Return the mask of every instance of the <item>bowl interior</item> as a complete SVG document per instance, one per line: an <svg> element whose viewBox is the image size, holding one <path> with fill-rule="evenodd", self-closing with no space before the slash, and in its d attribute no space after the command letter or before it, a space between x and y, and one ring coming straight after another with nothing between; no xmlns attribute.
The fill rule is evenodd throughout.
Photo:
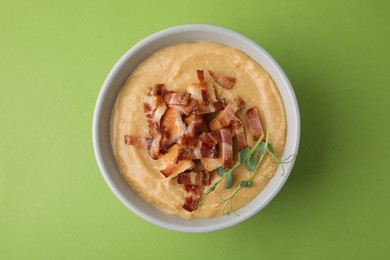
<svg viewBox="0 0 390 260"><path fill-rule="evenodd" d="M268 53L252 41L239 34L223 28L206 25L187 25L168 29L152 35L138 43L122 56L113 68L107 77L100 92L95 109L93 127L93 140L95 153L98 164L105 180L110 188L123 204L144 219L159 226L173 230L189 232L206 232L225 228L236 224L250 217L267 205L277 193L285 182L293 166L294 162L285 165L285 172L283 176L281 167L262 192L253 200L234 214L203 220L185 220L166 215L141 199L127 186L117 167L110 143L110 119L112 110L118 94L126 79L139 63L156 51L170 45L183 42L208 41L221 43L241 50L266 69L277 85L284 102L286 111L288 128L287 133L286 146L282 158L292 154L297 154L299 144L300 128L299 110L294 92L284 72Z"/></svg>

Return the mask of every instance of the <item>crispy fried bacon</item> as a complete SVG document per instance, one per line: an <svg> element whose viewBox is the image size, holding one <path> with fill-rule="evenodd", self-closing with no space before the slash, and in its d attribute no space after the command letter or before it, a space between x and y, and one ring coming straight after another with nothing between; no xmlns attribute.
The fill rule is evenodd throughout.
<svg viewBox="0 0 390 260"><path fill-rule="evenodd" d="M233 166L233 138L237 138L234 149L239 151L248 146L243 122L234 114L245 107L244 101L238 97L226 103L225 99L218 100L215 94L214 86L220 85L223 89L231 89L237 80L233 77L227 76L215 71L209 70L212 81L206 82L204 70L196 70L198 81L189 86L187 92L178 92L165 90L165 84L157 84L148 89L146 101L143 105L143 112L148 125L150 137L139 137L128 135L123 136L125 144L146 149L152 159L159 159L161 163L160 173L168 179L177 178L177 182L184 185L184 189L187 193L182 208L190 212L197 208L205 186L210 185L210 176L209 172L221 167L228 169ZM255 141L264 133L257 109L253 107L246 111L247 126ZM198 166L207 170L199 172L194 171ZM219 112L216 116L211 113ZM220 91L226 91L219 88Z"/></svg>
<svg viewBox="0 0 390 260"><path fill-rule="evenodd" d="M250 132L253 137L253 138L256 142L261 136L264 132L262 126L256 107L255 107L248 109L248 110L246 114L248 127Z"/></svg>
<svg viewBox="0 0 390 260"><path fill-rule="evenodd" d="M183 205L182 204L182 208L190 212L196 209L198 205L203 192L204 185L210 185L210 175L207 171L197 172L185 172L178 175L177 183L184 185L185 190L188 192Z"/></svg>
<svg viewBox="0 0 390 260"><path fill-rule="evenodd" d="M186 92L182 92L166 91L166 92L163 99L164 99L164 101L168 106L177 105L181 106L185 106L189 105L191 96L192 95Z"/></svg>
<svg viewBox="0 0 390 260"><path fill-rule="evenodd" d="M160 124L160 122L162 117L166 111L167 109L167 107L165 103L160 103L154 113L153 118L153 122L156 122L159 126Z"/></svg>
<svg viewBox="0 0 390 260"><path fill-rule="evenodd" d="M223 167L227 169L232 167L233 163L233 154L232 139L230 130L225 128L222 128L221 130L220 128L221 138L222 161Z"/></svg>
<svg viewBox="0 0 390 260"><path fill-rule="evenodd" d="M175 163L178 163L179 161L186 160L195 160L203 158L217 158L218 156L218 151L216 146L212 148L198 140L198 142L197 146L191 146L181 147L176 158L174 160Z"/></svg>
<svg viewBox="0 0 390 260"><path fill-rule="evenodd" d="M144 102L143 105L143 109L145 118L149 126L154 123L157 123L157 125L160 125L160 121L165 112L167 108L165 104L161 102L164 95L164 84L157 84L152 88L154 89L149 89L148 94L148 96L150 96L153 98L148 98L149 102Z"/></svg>
<svg viewBox="0 0 390 260"><path fill-rule="evenodd" d="M212 131L214 132L202 133L199 137L199 139L205 144L210 147L214 147L217 143L221 141L221 136L219 128L218 130Z"/></svg>
<svg viewBox="0 0 390 260"><path fill-rule="evenodd" d="M237 140L237 150L240 151L244 148L248 146L244 129L242 122L238 120L235 120L233 124L233 130Z"/></svg>
<svg viewBox="0 0 390 260"><path fill-rule="evenodd" d="M201 92L202 99L203 103L207 104L209 103L207 89L207 82L205 81L204 72L203 70L197 70L197 76L199 83L199 85Z"/></svg>
<svg viewBox="0 0 390 260"><path fill-rule="evenodd" d="M158 124L153 122L154 123L151 123L148 127L149 133L153 138L160 134L162 131L160 127L159 128Z"/></svg>
<svg viewBox="0 0 390 260"><path fill-rule="evenodd" d="M203 103L198 105L195 109L195 111L199 114L206 114L211 113L222 110L226 107L226 104L224 99L223 99L207 104L207 105Z"/></svg>
<svg viewBox="0 0 390 260"><path fill-rule="evenodd" d="M150 155L153 159L157 159L160 153L165 153L167 147L166 147L168 140L168 135L164 128L165 127L160 127L157 123L153 123L148 126L149 133L152 137L153 139L152 146L150 150Z"/></svg>
<svg viewBox="0 0 390 260"><path fill-rule="evenodd" d="M188 115L192 114L191 113L194 109L198 102L194 99L190 99L190 100L189 104L184 106L182 105L170 105L170 107L172 107L183 113L188 116Z"/></svg>
<svg viewBox="0 0 390 260"><path fill-rule="evenodd" d="M188 192L187 195L184 200L184 205L183 203L182 208L190 212L195 211L193 210L197 209L200 199L202 195L203 190L203 186L197 186L191 185L184 189L188 190L186 191Z"/></svg>
<svg viewBox="0 0 390 260"><path fill-rule="evenodd" d="M156 84L153 88L152 93L153 97L152 106L153 110L156 110L160 103L164 94L164 84Z"/></svg>
<svg viewBox="0 0 390 260"><path fill-rule="evenodd" d="M128 135L125 135L124 138L125 144L134 146L137 148L143 148L148 150L150 149L152 144L153 138L140 137Z"/></svg>
<svg viewBox="0 0 390 260"><path fill-rule="evenodd" d="M167 105L161 102L162 98L164 95L164 84L156 84L153 88L148 91L148 96L152 96L151 104L147 102L143 103L143 110L145 118L148 124L149 133L153 138L152 144L149 151L150 155L153 159L157 159L160 153L160 152L164 153L166 149L166 144L168 138L163 126L161 128L161 120L167 109Z"/></svg>
<svg viewBox="0 0 390 260"><path fill-rule="evenodd" d="M166 131L165 132L165 128L161 127L163 128L159 128L161 129L162 137L160 148L160 152L161 154L165 154L167 152L168 146L169 137Z"/></svg>
<svg viewBox="0 0 390 260"><path fill-rule="evenodd" d="M195 185L210 185L210 176L209 172L205 171L197 172L192 171L190 172L184 172L180 174L179 175L177 181L180 184L182 184L186 186Z"/></svg>
<svg viewBox="0 0 390 260"><path fill-rule="evenodd" d="M166 150L166 146L168 139L167 134L164 130L164 128L160 126L160 121L168 107L163 103L159 103L158 107L154 110L152 106L148 103L143 103L143 109L145 118L148 124L149 133L152 137L150 143L147 148L152 159L157 159L160 153L164 153ZM164 84L159 84L162 85Z"/></svg>
<svg viewBox="0 0 390 260"><path fill-rule="evenodd" d="M184 145L191 146L197 145L198 139L193 137L197 137L202 134L203 130L203 118L201 115L197 114L192 114L192 119L186 130L183 135L180 139L180 144Z"/></svg>
<svg viewBox="0 0 390 260"><path fill-rule="evenodd" d="M231 89L233 86L236 80L234 77L226 76L223 75L219 73L214 71L208 70L208 71L210 75L213 79L215 81L222 87L226 89Z"/></svg>
<svg viewBox="0 0 390 260"><path fill-rule="evenodd" d="M161 131L157 131L155 135L151 144L151 147L149 151L149 154L152 159L158 159L159 155L160 155L161 143L163 138L163 134Z"/></svg>
<svg viewBox="0 0 390 260"><path fill-rule="evenodd" d="M224 110L219 113L210 123L210 129L213 130L219 129L228 126L237 111L244 108L245 107L245 103L238 96L237 98L227 105Z"/></svg>
<svg viewBox="0 0 390 260"><path fill-rule="evenodd" d="M145 118L148 124L149 125L153 123L154 113L152 106L148 103L143 103L143 110Z"/></svg>
<svg viewBox="0 0 390 260"><path fill-rule="evenodd" d="M198 136L203 132L202 128L203 124L203 120L204 120L202 116L198 114L193 114L191 123L189 124L185 133L186 134L190 136Z"/></svg>

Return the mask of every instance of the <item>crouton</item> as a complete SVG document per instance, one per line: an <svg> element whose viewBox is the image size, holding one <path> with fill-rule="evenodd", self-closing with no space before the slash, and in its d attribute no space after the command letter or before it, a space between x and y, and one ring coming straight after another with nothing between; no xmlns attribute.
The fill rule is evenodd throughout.
<svg viewBox="0 0 390 260"><path fill-rule="evenodd" d="M202 101L202 98L200 88L198 84L199 83L194 83L190 85L187 89L188 93L192 94L191 95L191 99L192 98L198 101Z"/></svg>
<svg viewBox="0 0 390 260"><path fill-rule="evenodd" d="M166 178L170 179L187 170L192 169L194 168L195 164L192 160L184 160L180 161L176 164L174 164L174 161L178 154L180 147L180 145L176 144L170 148L167 153L164 154L160 156L160 159L162 163L162 168L160 171Z"/></svg>
<svg viewBox="0 0 390 260"><path fill-rule="evenodd" d="M222 158L220 157L218 158L204 158L200 159L201 163L207 171L212 171L220 167L222 167Z"/></svg>
<svg viewBox="0 0 390 260"><path fill-rule="evenodd" d="M165 129L165 133L166 132L168 136L168 140L167 145L170 145L176 143L178 139L182 136L186 129L186 127L182 120L181 115L179 111L171 107L169 107L164 114L161 120L161 125L166 128Z"/></svg>

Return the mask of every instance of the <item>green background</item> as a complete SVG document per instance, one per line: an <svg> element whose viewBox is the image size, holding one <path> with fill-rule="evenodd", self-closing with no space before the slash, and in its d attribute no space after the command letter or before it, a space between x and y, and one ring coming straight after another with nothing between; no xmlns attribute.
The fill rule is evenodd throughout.
<svg viewBox="0 0 390 260"><path fill-rule="evenodd" d="M283 259L390 259L390 183L389 164L390 122L389 118L390 78L390 1L260 1L238 0L156 1L16 1L1 1L0 19L0 259ZM167 27L192 23L207 23L232 29L252 39L270 52L289 76L299 101L302 122L301 145L295 167L287 183L269 206L247 221L229 229L205 234L189 234L165 230L146 222L125 208L111 192L101 176L93 154L91 131L93 108L100 88L107 74L122 54L142 38Z"/></svg>

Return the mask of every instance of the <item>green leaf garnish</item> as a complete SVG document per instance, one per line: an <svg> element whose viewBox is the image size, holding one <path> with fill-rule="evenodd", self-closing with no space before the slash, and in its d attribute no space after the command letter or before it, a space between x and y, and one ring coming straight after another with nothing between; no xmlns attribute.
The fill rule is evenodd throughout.
<svg viewBox="0 0 390 260"><path fill-rule="evenodd" d="M232 174L228 174L227 176L226 174L226 183L225 185L226 189L230 189L232 185L233 181L233 176Z"/></svg>
<svg viewBox="0 0 390 260"><path fill-rule="evenodd" d="M252 185L252 181L250 180L244 180L246 181L241 181L240 184L241 187L251 187Z"/></svg>
<svg viewBox="0 0 390 260"><path fill-rule="evenodd" d="M250 154L251 149L248 147L246 147L240 151L239 154L239 161L240 163L244 163L247 159L249 153Z"/></svg>
<svg viewBox="0 0 390 260"><path fill-rule="evenodd" d="M265 155L267 151L267 149L265 143L266 142L261 142L258 147L257 150L258 153L262 155Z"/></svg>
<svg viewBox="0 0 390 260"><path fill-rule="evenodd" d="M210 192L214 191L216 186L212 185L214 186L211 186L208 190L208 192Z"/></svg>
<svg viewBox="0 0 390 260"><path fill-rule="evenodd" d="M258 161L258 157L256 153L252 153L254 154L251 154L249 158L244 162L244 166L248 171L253 172L255 171L257 162Z"/></svg>
<svg viewBox="0 0 390 260"><path fill-rule="evenodd" d="M269 143L268 145L268 149L269 153L274 154L274 150L272 144Z"/></svg>
<svg viewBox="0 0 390 260"><path fill-rule="evenodd" d="M218 167L220 168L217 168L217 171L218 175L222 176L228 171L224 168L222 167Z"/></svg>

